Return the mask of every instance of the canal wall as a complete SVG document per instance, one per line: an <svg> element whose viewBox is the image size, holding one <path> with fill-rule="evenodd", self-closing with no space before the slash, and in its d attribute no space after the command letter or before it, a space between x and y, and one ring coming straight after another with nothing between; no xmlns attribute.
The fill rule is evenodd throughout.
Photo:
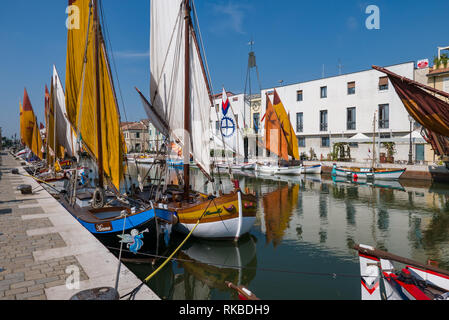
<svg viewBox="0 0 449 320"><path fill-rule="evenodd" d="M449 170L445 166L429 165L415 165L393 164L389 164L383 163L378 165L378 167L383 168L397 169L401 168L405 168L407 170L400 177L401 180L418 180L438 182L449 183ZM311 165L322 164L322 172L326 174L330 174L334 163L338 166L345 167L370 167L371 163L345 162L317 161L304 161L304 165Z"/></svg>
<svg viewBox="0 0 449 320"><path fill-rule="evenodd" d="M118 259L89 232L55 199L32 178L10 173L12 169L18 168L20 173L26 175L25 171L12 156L4 152L0 156L0 300L67 300L80 291L101 287L114 287L118 268ZM122 264L118 289L120 296L125 295L142 283L126 266ZM159 300L159 297L145 284L135 296L135 300ZM23 195L16 188L23 184L31 185L33 193L29 195ZM78 283L73 281L79 279Z"/></svg>

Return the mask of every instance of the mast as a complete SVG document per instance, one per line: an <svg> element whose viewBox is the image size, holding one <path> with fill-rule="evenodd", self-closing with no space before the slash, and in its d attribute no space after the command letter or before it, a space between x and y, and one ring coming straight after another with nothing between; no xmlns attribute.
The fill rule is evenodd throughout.
<svg viewBox="0 0 449 320"><path fill-rule="evenodd" d="M375 127L376 123L376 112L374 113L373 124L373 147L372 145L373 150L372 167L371 165L372 171L374 171L375 159L375 137L376 131Z"/></svg>
<svg viewBox="0 0 449 320"><path fill-rule="evenodd" d="M104 180L103 157L102 139L101 116L101 109L100 86L100 25L98 11L98 0L94 0L94 20L95 40L94 51L95 59L95 79L96 101L96 116L97 132L98 166L98 186L103 189L104 186Z"/></svg>
<svg viewBox="0 0 449 320"><path fill-rule="evenodd" d="M191 21L190 12L191 9L189 0L184 0L185 12L185 71L185 86L184 109L184 148L190 149L191 125L191 121L190 90L190 25ZM190 185L190 156L188 160L184 155L184 198L189 201Z"/></svg>

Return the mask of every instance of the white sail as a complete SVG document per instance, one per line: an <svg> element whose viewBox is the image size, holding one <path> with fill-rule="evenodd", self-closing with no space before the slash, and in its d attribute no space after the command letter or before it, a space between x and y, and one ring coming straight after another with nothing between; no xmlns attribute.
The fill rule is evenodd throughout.
<svg viewBox="0 0 449 320"><path fill-rule="evenodd" d="M190 39L190 80L191 130L190 145L185 146L184 134L185 66L185 13L183 0L151 0L151 21L150 52L151 78L150 90L151 94L151 102L156 112L162 116L168 124L173 138L177 140L187 154L191 153L195 161L204 169L206 173L210 175L210 149L209 142L210 134L209 130L211 102L203 66L196 40L192 34L189 35Z"/></svg>
<svg viewBox="0 0 449 320"><path fill-rule="evenodd" d="M52 83L53 89L54 94L53 101L55 116L56 138L59 145L65 148L66 153L67 152L68 156L73 157L75 153L74 147L76 140L74 133L68 120L67 115L65 103L65 95L63 87L55 66L53 66L53 79Z"/></svg>

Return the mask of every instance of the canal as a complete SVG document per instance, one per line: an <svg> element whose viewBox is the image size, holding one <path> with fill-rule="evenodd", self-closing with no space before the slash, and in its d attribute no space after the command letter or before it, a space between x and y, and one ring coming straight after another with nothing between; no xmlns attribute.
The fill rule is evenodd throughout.
<svg viewBox="0 0 449 320"><path fill-rule="evenodd" d="M258 201L257 220L251 231L237 243L230 241L209 241L191 238L169 264L149 282L150 288L164 300L233 300L238 298L236 294L225 286L225 280L246 286L261 299L282 300L361 300L358 256L353 247L356 243L366 244L424 263L429 259L436 261L442 269L449 269L449 185L420 182L382 182L370 184L316 175L292 177L258 176L250 172L236 175L242 189L256 194ZM125 264L139 277L144 280L164 259L154 265L142 259L141 263L129 262ZM192 170L195 190L205 192L211 189L198 170ZM171 238L167 250L160 256L167 256L183 241L184 235L174 233ZM216 179L221 181L226 192L232 190L233 184L228 176L223 175ZM149 170L139 165L142 176ZM131 173L137 177L136 168L130 168Z"/></svg>

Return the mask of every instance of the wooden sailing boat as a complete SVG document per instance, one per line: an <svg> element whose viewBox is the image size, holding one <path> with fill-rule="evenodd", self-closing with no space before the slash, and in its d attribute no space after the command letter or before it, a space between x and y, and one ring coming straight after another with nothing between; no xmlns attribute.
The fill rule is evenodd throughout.
<svg viewBox="0 0 449 320"><path fill-rule="evenodd" d="M219 239L238 238L250 230L256 220L256 196L242 193L237 184L234 191L228 194L221 194L217 197L193 191L190 185L190 157L210 182L215 184L211 171L209 136L210 124L210 112L213 101L201 47L194 5L192 0L151 0L151 46L150 50L151 68L151 105L140 92L144 107L150 120L161 133L183 148L183 171L184 183L181 191L181 186L170 188L165 187L163 195L155 200L164 200L164 205L177 214L179 221L175 228L182 232L189 232L196 227L192 235L197 237Z"/></svg>
<svg viewBox="0 0 449 320"><path fill-rule="evenodd" d="M274 90L274 98L272 103L267 92L266 97L266 113L264 118L265 122L265 148L271 153L277 155L278 159L277 165L257 165L256 170L262 173L275 174L298 175L304 173L321 173L321 165L313 166L292 165L292 161L289 161L289 155L293 161L299 159L299 153L297 137L284 106L276 90Z"/></svg>
<svg viewBox="0 0 449 320"><path fill-rule="evenodd" d="M20 116L21 138L23 144L30 149L33 154L40 160L43 160L43 143L39 128L39 125L32 106L26 89L24 89L23 105L20 105Z"/></svg>
<svg viewBox="0 0 449 320"><path fill-rule="evenodd" d="M75 5L79 8L80 27L68 30L66 85L66 105L67 117L71 125L75 129L80 151L84 150L97 164L96 188L94 192L77 193L76 183L78 171L71 177L75 183L61 202L75 218L104 244L117 248L125 242L132 253L153 250L163 234L160 230L161 224L172 224L173 216L171 211L134 200L120 193L121 183L124 179L124 142L120 126L120 116L100 21L98 0L69 0L70 5Z"/></svg>
<svg viewBox="0 0 449 320"><path fill-rule="evenodd" d="M338 167L334 163L331 175L336 176L340 176L349 178L360 179L366 179L389 180L395 180L399 179L402 174L406 171L406 168L400 169L376 168L376 156L375 152L376 120L376 114L374 114L373 125L373 141L372 148L373 150L371 167Z"/></svg>
<svg viewBox="0 0 449 320"><path fill-rule="evenodd" d="M353 247L358 251L360 265L361 281L361 292L362 300L449 300L449 271L441 269L430 264L425 264L392 254L367 245L360 244ZM396 269L393 262L407 265L402 269Z"/></svg>
<svg viewBox="0 0 449 320"><path fill-rule="evenodd" d="M76 138L69 122L66 116L65 95L62 84L55 66L53 66L53 72L50 93L46 85L45 100L46 128L46 141L47 169L37 176L40 180L44 181L43 187L50 193L55 195L64 190L69 182L68 172L64 169L70 169L72 161L65 159L67 157L72 158L75 154L74 149L74 145Z"/></svg>

